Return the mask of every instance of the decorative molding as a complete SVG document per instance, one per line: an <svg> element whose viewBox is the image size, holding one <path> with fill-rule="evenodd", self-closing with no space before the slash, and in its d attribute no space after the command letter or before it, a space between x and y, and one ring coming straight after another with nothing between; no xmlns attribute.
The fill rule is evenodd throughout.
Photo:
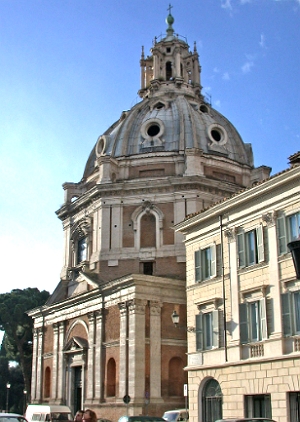
<svg viewBox="0 0 300 422"><path fill-rule="evenodd" d="M262 219L267 225L268 226L274 226L276 223L277 214L276 211L272 211L262 215Z"/></svg>
<svg viewBox="0 0 300 422"><path fill-rule="evenodd" d="M232 227L230 228L228 227L224 229L224 234L226 238L227 238L229 242L231 242L235 241L237 232L237 228L236 227Z"/></svg>
<svg viewBox="0 0 300 422"><path fill-rule="evenodd" d="M132 313L136 313L143 314L145 313L145 309L147 302L147 300L140 299L136 299L136 298L129 301L128 302L128 308L131 314Z"/></svg>

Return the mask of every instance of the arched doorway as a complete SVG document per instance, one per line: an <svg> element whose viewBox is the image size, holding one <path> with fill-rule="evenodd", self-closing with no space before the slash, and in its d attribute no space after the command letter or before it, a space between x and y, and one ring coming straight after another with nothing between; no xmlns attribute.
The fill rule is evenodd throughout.
<svg viewBox="0 0 300 422"><path fill-rule="evenodd" d="M214 379L209 379L204 386L202 393L202 420L206 422L214 422L219 419L222 419L222 394L220 386L218 382Z"/></svg>

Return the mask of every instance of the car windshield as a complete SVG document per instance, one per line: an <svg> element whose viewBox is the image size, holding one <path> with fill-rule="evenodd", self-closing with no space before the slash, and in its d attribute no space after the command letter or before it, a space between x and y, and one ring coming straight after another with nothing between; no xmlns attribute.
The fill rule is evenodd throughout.
<svg viewBox="0 0 300 422"><path fill-rule="evenodd" d="M5 415L0 415L0 422L27 422L27 421L24 417L20 416L12 415L13 416Z"/></svg>
<svg viewBox="0 0 300 422"><path fill-rule="evenodd" d="M73 419L71 414L70 413L62 412L52 412L51 415L51 420L54 421L66 421L70 420L71 421Z"/></svg>
<svg viewBox="0 0 300 422"><path fill-rule="evenodd" d="M164 419L170 422L171 422L175 421L179 413L180 412L166 412L163 416Z"/></svg>

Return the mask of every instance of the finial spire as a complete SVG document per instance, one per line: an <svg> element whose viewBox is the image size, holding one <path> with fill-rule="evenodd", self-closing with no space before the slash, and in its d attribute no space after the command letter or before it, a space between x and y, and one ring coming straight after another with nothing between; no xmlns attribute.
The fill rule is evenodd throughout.
<svg viewBox="0 0 300 422"><path fill-rule="evenodd" d="M174 30L172 26L173 22L174 24L174 19L171 13L171 8L172 10L173 6L172 7L170 3L168 8L169 9L167 9L169 13L166 19L166 23L168 24L167 32L167 36L173 36Z"/></svg>
<svg viewBox="0 0 300 422"><path fill-rule="evenodd" d="M170 16L171 14L171 9L174 7L170 5L172 4L169 4L169 6L167 10L168 10L169 14Z"/></svg>

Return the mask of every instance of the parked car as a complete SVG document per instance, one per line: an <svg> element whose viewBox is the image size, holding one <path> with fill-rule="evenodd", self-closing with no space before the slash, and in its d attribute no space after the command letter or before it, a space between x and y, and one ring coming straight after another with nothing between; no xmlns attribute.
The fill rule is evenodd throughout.
<svg viewBox="0 0 300 422"><path fill-rule="evenodd" d="M170 410L165 412L163 415L163 419L169 422L176 422L185 421L189 420L189 415L188 410L184 409L173 409L175 410Z"/></svg>
<svg viewBox="0 0 300 422"><path fill-rule="evenodd" d="M11 413L0 413L0 422L28 422L27 419L23 416L19 414Z"/></svg>
<svg viewBox="0 0 300 422"><path fill-rule="evenodd" d="M118 422L165 422L165 420L164 419L160 417L150 416L123 416L119 418Z"/></svg>
<svg viewBox="0 0 300 422"><path fill-rule="evenodd" d="M73 421L73 416L69 407L61 405L40 405L28 405L25 415L26 419L30 422L62 422Z"/></svg>

